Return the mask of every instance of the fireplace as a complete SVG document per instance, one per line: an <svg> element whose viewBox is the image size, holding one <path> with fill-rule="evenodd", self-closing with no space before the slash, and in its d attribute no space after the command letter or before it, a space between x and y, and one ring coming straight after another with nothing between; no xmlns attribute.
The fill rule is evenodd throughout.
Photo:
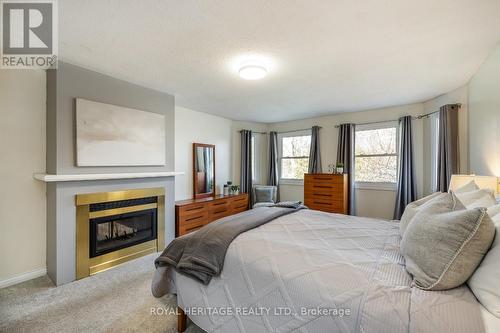
<svg viewBox="0 0 500 333"><path fill-rule="evenodd" d="M162 250L164 246L164 188L86 194L76 195L77 217L77 279L91 275L121 263L144 255Z"/></svg>
<svg viewBox="0 0 500 333"><path fill-rule="evenodd" d="M112 215L99 217L90 219L90 252L89 254L91 258L155 239L157 235L157 207L146 208L142 205L152 204L156 204L157 196L136 200L126 200L90 205L90 212L95 212L110 211ZM136 207L136 210L120 214L114 214L113 210L116 206L129 208Z"/></svg>

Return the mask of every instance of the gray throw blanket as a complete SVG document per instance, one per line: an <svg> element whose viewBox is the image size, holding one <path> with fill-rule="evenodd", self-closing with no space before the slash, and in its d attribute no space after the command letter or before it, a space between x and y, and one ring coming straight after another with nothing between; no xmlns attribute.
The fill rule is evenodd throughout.
<svg viewBox="0 0 500 333"><path fill-rule="evenodd" d="M263 207L257 208L223 218L207 225L193 233L182 236L173 240L163 252L155 261L156 268L163 266L171 266L178 272L194 279L206 285L210 282L211 278L220 274L223 268L226 253L229 246L234 239L240 234L249 230L260 226L282 216L293 213L306 207L301 205L293 204L294 205L275 207Z"/></svg>

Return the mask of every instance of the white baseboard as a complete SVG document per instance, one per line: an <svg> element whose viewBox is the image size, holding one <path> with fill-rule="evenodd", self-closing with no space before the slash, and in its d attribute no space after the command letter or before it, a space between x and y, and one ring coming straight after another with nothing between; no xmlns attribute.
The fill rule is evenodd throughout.
<svg viewBox="0 0 500 333"><path fill-rule="evenodd" d="M38 268L40 269L33 270L28 272L17 274L8 278L0 279L0 289L14 285L23 282L36 278L43 276L47 273L47 269L45 268Z"/></svg>

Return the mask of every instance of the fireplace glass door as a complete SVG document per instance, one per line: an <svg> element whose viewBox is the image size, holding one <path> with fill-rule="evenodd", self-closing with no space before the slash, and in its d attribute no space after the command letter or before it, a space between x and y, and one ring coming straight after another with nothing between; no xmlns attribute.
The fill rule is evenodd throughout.
<svg viewBox="0 0 500 333"><path fill-rule="evenodd" d="M142 243L157 238L157 209L148 209L133 212L90 219L90 248L90 258L98 256L127 247Z"/></svg>

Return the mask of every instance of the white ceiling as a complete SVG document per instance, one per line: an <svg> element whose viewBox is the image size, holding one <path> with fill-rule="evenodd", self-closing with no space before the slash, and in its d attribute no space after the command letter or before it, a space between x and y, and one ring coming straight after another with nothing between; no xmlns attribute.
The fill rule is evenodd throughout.
<svg viewBox="0 0 500 333"><path fill-rule="evenodd" d="M60 56L62 60L148 87L175 94L177 105L238 120L273 122L304 118L331 113L356 111L427 100L465 84L500 40L500 0L214 0L143 1L139 0L101 1L59 0ZM244 81L234 71L235 61L249 54L257 54L272 59L270 74L262 81Z"/></svg>

